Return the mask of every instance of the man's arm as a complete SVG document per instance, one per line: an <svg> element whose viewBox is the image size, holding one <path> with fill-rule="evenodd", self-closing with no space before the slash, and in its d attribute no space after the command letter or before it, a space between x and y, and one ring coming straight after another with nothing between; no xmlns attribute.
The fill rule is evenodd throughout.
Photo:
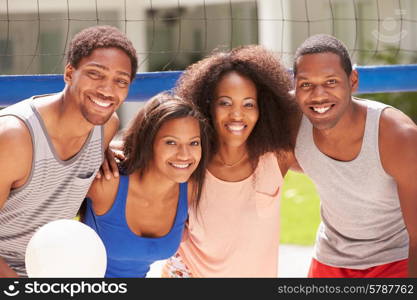
<svg viewBox="0 0 417 300"><path fill-rule="evenodd" d="M302 169L294 155L294 159L292 160L292 164L290 166L290 170L301 173L304 173L303 169Z"/></svg>
<svg viewBox="0 0 417 300"><path fill-rule="evenodd" d="M297 110L291 119L291 124L290 128L291 136L291 141L293 145L294 149L290 156L288 158L288 168L293 171L297 172L302 173L304 172L300 165L299 164L295 156L295 147L297 139L298 132L299 130L301 125L302 117L303 116L301 112ZM293 95L294 91L292 91Z"/></svg>
<svg viewBox="0 0 417 300"><path fill-rule="evenodd" d="M115 112L104 127L104 138L105 154L104 161L98 173L102 172L103 174L95 178L86 195L92 200L95 213L99 215L103 214L109 210L116 196L119 180L116 178L119 176L118 172L118 168L113 154L109 148L110 141L111 141L117 132L120 124L117 114Z"/></svg>
<svg viewBox="0 0 417 300"><path fill-rule="evenodd" d="M279 165L281 173L284 178L288 171L289 170L290 170L298 172L303 172L302 168L299 166L298 162L295 157L295 155L293 151L289 151L285 152L277 153L276 155Z"/></svg>
<svg viewBox="0 0 417 300"><path fill-rule="evenodd" d="M110 119L106 123L104 126L104 136L105 154L104 161L98 173L96 178L99 179L103 176L108 180L110 180L111 176L117 177L119 176L118 169L114 156L112 152L109 148L110 142L118 131L120 122L118 117L115 112Z"/></svg>
<svg viewBox="0 0 417 300"><path fill-rule="evenodd" d="M417 127L409 117L397 110L389 108L384 110L381 116L379 138L380 136L380 152L382 164L387 173L391 175L396 180L401 208L404 220L409 236L409 277L417 277L417 186L416 182L417 174Z"/></svg>
<svg viewBox="0 0 417 300"><path fill-rule="evenodd" d="M23 122L14 117L5 116L7 117L0 117L0 166L2 171L0 173L0 212L5 204L12 189L22 186L26 181L30 173L32 161L32 144L29 132ZM0 277L18 277L17 273L8 266L4 260L0 256Z"/></svg>

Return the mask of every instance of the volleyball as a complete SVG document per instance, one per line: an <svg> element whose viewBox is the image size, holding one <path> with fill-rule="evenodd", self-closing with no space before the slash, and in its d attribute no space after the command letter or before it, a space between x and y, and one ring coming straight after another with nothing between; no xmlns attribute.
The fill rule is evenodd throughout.
<svg viewBox="0 0 417 300"><path fill-rule="evenodd" d="M72 278L79 277L104 277L107 263L107 258L104 245L100 238L93 229L78 221L65 219L61 219L45 224L38 229L28 243L25 255L25 261L28 277Z"/></svg>

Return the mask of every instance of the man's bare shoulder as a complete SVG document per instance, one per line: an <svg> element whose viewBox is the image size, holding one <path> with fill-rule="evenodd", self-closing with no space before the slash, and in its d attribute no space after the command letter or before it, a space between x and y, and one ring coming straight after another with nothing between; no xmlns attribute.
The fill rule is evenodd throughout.
<svg viewBox="0 0 417 300"><path fill-rule="evenodd" d="M408 168L407 166L415 165L417 158L417 126L405 113L393 108L387 108L382 112L379 127L379 146L382 163L385 169L389 174L393 174L397 173L399 168L401 169Z"/></svg>
<svg viewBox="0 0 417 300"><path fill-rule="evenodd" d="M15 147L14 152L19 152L23 150L27 150L32 153L32 139L29 130L23 121L16 117L12 116L2 116L0 119L0 142L2 146L1 149L5 150L6 148Z"/></svg>
<svg viewBox="0 0 417 300"><path fill-rule="evenodd" d="M114 128L118 128L120 124L120 121L118 116L117 113L113 113L111 117L109 119L104 125L105 130L108 129L114 130Z"/></svg>
<svg viewBox="0 0 417 300"><path fill-rule="evenodd" d="M2 170L0 173L0 208L4 204L10 191L23 185L26 181L32 165L32 141L30 133L24 122L17 118L12 116L2 116L0 119L0 166Z"/></svg>
<svg viewBox="0 0 417 300"><path fill-rule="evenodd" d="M117 114L115 113L113 113L113 114L109 120L108 120L104 126L105 144L107 148L108 145L115 135L118 129L119 129L120 121Z"/></svg>
<svg viewBox="0 0 417 300"><path fill-rule="evenodd" d="M417 143L417 125L413 121L413 120L400 110L393 108L387 108L381 113L380 122L380 137L383 141L392 143L409 142Z"/></svg>
<svg viewBox="0 0 417 300"><path fill-rule="evenodd" d="M92 200L95 213L98 215L104 214L111 208L116 197L120 180L120 176L116 178L112 176L109 180L102 177L99 179L96 178L93 182L86 196Z"/></svg>

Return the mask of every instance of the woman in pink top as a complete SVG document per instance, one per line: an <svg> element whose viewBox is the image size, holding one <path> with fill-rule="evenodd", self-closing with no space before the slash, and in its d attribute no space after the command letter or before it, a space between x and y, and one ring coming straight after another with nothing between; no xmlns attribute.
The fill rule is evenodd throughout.
<svg viewBox="0 0 417 300"><path fill-rule="evenodd" d="M279 225L279 200L283 179L293 159L291 132L293 121L297 119L298 112L290 94L291 82L288 72L273 55L260 46L248 46L235 49L227 53L216 53L190 66L182 75L175 90L181 97L196 104L210 122L212 130L210 159L199 205L190 204L189 219L178 253L168 261L163 270L164 276L171 277L276 277L278 265Z"/></svg>

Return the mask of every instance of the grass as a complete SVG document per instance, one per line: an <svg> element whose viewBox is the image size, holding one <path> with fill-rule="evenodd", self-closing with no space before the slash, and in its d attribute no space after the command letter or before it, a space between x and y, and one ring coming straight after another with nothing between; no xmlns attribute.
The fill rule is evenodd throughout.
<svg viewBox="0 0 417 300"><path fill-rule="evenodd" d="M289 171L285 178L283 187L281 205L281 243L284 244L307 245L313 245L314 243L317 229L320 222L319 207L320 205L319 198L314 185L310 179L306 175Z"/></svg>

